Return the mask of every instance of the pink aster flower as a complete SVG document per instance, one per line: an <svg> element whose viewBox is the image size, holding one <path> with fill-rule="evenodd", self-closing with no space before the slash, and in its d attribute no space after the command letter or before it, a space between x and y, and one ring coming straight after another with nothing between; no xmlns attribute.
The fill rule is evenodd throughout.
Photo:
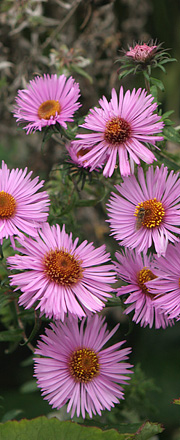
<svg viewBox="0 0 180 440"><path fill-rule="evenodd" d="M159 258L156 258L154 263L159 273L159 277L155 280L147 283L148 287L152 290L153 295L159 295L154 298L154 303L156 307L160 307L171 319L175 318L180 319L180 242L173 245L169 244L167 248L166 255Z"/></svg>
<svg viewBox="0 0 180 440"><path fill-rule="evenodd" d="M29 82L26 89L19 90L16 99L17 106L15 106L14 117L16 117L18 122L26 122L29 124L24 127L28 134L37 130L41 131L43 127L58 124L67 130L67 126L66 122L72 121L74 113L80 107L80 103L77 101L80 95L79 84L75 82L71 76L68 80L64 74L58 77L55 73L54 75L45 75L42 77L37 76Z"/></svg>
<svg viewBox="0 0 180 440"><path fill-rule="evenodd" d="M122 86L119 93L119 103L115 89L112 90L112 96L109 103L104 96L99 102L101 108L96 107L92 109L85 119L85 123L80 126L90 131L76 136L78 145L81 143L81 148L89 149L82 159L90 169L90 171L94 170L100 163L106 162L103 173L105 177L111 177L116 166L117 156L119 157L119 166L121 175L124 176L130 175L133 170L134 162L139 165L140 159L149 164L156 160L155 156L149 148L145 144L151 144L156 147L155 142L164 139L156 134L161 132L163 127L163 123L155 112L157 104L153 102L153 95L147 95L146 90L138 89L136 92L134 88L131 94L129 90L124 94Z"/></svg>
<svg viewBox="0 0 180 440"><path fill-rule="evenodd" d="M116 252L116 256L118 263L114 263L116 268L117 274L119 278L129 284L119 288L117 292L117 296L128 295L127 299L123 302L126 304L131 304L125 310L124 314L128 314L134 310L134 315L132 320L144 327L148 325L151 329L154 322L156 330L161 327L164 328L170 324L171 326L173 322L169 320L160 308L156 306L156 302L153 302L154 296L151 289L145 284L150 280L157 279L157 273L152 258L145 254L141 255L134 251L127 250L123 253Z"/></svg>
<svg viewBox="0 0 180 440"><path fill-rule="evenodd" d="M113 264L109 264L110 254L105 252L105 245L95 249L93 244L85 241L78 245L78 237L72 242L72 234L68 235L65 231L64 225L61 231L59 225L50 227L47 222L39 232L39 236L35 240L24 237L18 241L22 246L20 251L23 255L16 255L7 259L11 269L16 269L22 271L21 273L10 275L11 281L11 285L16 285L23 292L19 299L19 304L28 309L37 303L36 308L40 308L40 312L50 318L59 319L64 320L64 314L68 312L72 313L81 318L90 312L96 312L101 310L104 306L104 301L111 296L109 292L112 291L110 284L115 282L115 274Z"/></svg>
<svg viewBox="0 0 180 440"><path fill-rule="evenodd" d="M107 348L103 348L116 331L119 325L117 325L110 333L107 329L107 324L104 323L104 318L95 315L87 318L87 324L84 318L78 326L78 319L70 317L62 323L51 324L51 329L46 329L46 334L38 344L35 354L42 356L35 359L35 375L39 387L41 388L44 399L48 400L52 407L58 409L68 402L67 412L71 412L71 417L73 417L76 411L78 418L81 412L83 418L85 418L85 413L88 412L90 417L97 413L101 416L101 411L105 409L110 410L120 399L124 399L124 391L121 384L125 384L131 378L126 375L133 372L128 370L133 366L125 362L131 350L130 348L121 349L122 344L127 341L119 342Z"/></svg>
<svg viewBox="0 0 180 440"><path fill-rule="evenodd" d="M0 243L2 244L4 238L10 237L12 244L14 248L14 240L13 236L22 236L22 232L34 237L37 235L37 228L41 227L42 223L47 221L49 207L48 206L50 202L46 191L38 192L43 186L44 181L39 182L39 177L31 179L32 172L27 173L27 168L23 170L15 169L9 170L3 160L2 162L2 167L0 170Z"/></svg>
<svg viewBox="0 0 180 440"><path fill-rule="evenodd" d="M133 47L131 47L130 46L129 51L126 52L126 56L131 57L136 61L144 63L148 61L153 57L157 50L157 45L148 45L145 43L141 44L137 44Z"/></svg>
<svg viewBox="0 0 180 440"><path fill-rule="evenodd" d="M86 164L86 160L83 160L84 155L85 155L91 150L87 148L87 149L82 148L82 145L74 141L70 142L71 143L66 144L66 148L68 152L71 159L71 162L78 166L79 167L87 168ZM103 162L98 164L97 168L96 166L96 171L100 170L102 167L104 163L105 157L103 161Z"/></svg>
<svg viewBox="0 0 180 440"><path fill-rule="evenodd" d="M84 167L84 162L81 160L84 155L90 150L88 149L82 149L80 144L80 146L76 143L73 141L67 144L66 143L66 148L68 152L71 159L71 162L78 166L79 167Z"/></svg>
<svg viewBox="0 0 180 440"><path fill-rule="evenodd" d="M143 169L139 166L138 173L138 180L134 175L124 178L124 182L116 187L118 194L112 193L108 205L109 222L112 233L122 246L130 248L137 248L138 252L145 251L154 244L157 255L165 254L168 241L174 242L180 240L175 234L180 234L180 183L179 174L172 171L168 174L168 169L163 165L154 170L152 166L147 170L145 179Z"/></svg>

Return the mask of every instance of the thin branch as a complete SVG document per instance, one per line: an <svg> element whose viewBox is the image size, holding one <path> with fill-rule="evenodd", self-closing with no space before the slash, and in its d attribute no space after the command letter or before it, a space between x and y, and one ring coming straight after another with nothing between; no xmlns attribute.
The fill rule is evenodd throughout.
<svg viewBox="0 0 180 440"><path fill-rule="evenodd" d="M42 45L42 49L45 49L51 42L55 37L63 28L73 15L75 12L79 4L80 4L82 0L75 0L73 5L69 12L64 19L56 29L51 33L50 37L46 39L46 40Z"/></svg>
<svg viewBox="0 0 180 440"><path fill-rule="evenodd" d="M71 4L62 2L61 0L56 0L56 3L63 8L67 10L69 10L71 8Z"/></svg>

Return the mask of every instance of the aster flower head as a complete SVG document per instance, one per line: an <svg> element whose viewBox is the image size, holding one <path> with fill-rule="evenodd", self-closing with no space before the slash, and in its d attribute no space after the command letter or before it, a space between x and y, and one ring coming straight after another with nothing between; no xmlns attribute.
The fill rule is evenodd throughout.
<svg viewBox="0 0 180 440"><path fill-rule="evenodd" d="M121 64L119 71L119 79L121 79L129 74L136 73L141 71L145 71L150 77L152 68L156 68L156 67L160 68L164 72L166 72L164 65L168 62L173 61L177 61L173 58L171 58L169 52L168 54L168 49L163 49L162 44L152 40L146 43L144 42L134 43L133 46L129 46L128 50L122 49L122 54L118 60Z"/></svg>
<svg viewBox="0 0 180 440"><path fill-rule="evenodd" d="M148 287L152 292L154 296L154 303L156 307L160 307L164 312L168 316L172 319L175 318L180 320L180 242L178 243L168 245L167 250L165 256L161 256L160 258L155 258L155 262L154 262L156 270L159 275L157 279L147 283Z"/></svg>
<svg viewBox="0 0 180 440"><path fill-rule="evenodd" d="M154 323L156 329L164 328L170 324L172 326L172 321L165 315L160 307L156 306L156 302L153 302L154 296L152 293L151 288L147 287L148 281L157 279L157 271L154 266L153 259L145 254L139 254L133 250L126 249L123 253L116 252L115 256L119 262L114 262L116 268L117 276L128 284L125 286L121 286L117 291L117 296L128 295L127 299L123 302L126 304L130 304L125 310L124 314L128 314L134 310L134 315L132 320L144 327L148 325L151 329Z"/></svg>
<svg viewBox="0 0 180 440"><path fill-rule="evenodd" d="M119 342L107 348L103 348L116 331L119 325L117 325L110 333L107 329L107 325L104 322L104 318L95 315L87 318L87 322L83 319L79 326L77 318L69 317L62 323L51 324L51 329L46 329L46 335L41 337L43 341L39 341L35 354L42 357L35 358L35 376L37 380L38 387L42 390L42 395L53 407L58 409L68 402L67 412L71 412L71 418L76 413L79 418L81 412L84 419L87 412L91 418L93 414L101 415L101 411L105 409L110 410L120 399L124 399L124 391L121 385L125 384L131 378L127 375L133 372L129 371L132 366L126 361L131 350L130 348L121 349L122 344L127 341Z"/></svg>
<svg viewBox="0 0 180 440"><path fill-rule="evenodd" d="M157 45L142 43L144 44L135 44L134 48L130 46L128 51L124 54L128 57L132 57L134 61L136 61L140 63L146 63L150 61L158 50L158 46Z"/></svg>
<svg viewBox="0 0 180 440"><path fill-rule="evenodd" d="M127 176L131 174L135 163L139 165L141 160L149 164L156 160L154 155L147 145L152 144L155 148L157 141L163 140L163 137L156 134L161 133L164 124L155 112L157 104L153 102L153 95L147 95L145 89L138 88L137 92L134 88L132 93L128 90L125 94L121 86L119 94L119 102L115 89L112 89L112 95L109 103L105 97L99 100L100 108L91 109L84 122L81 126L89 132L76 135L76 141L80 148L89 150L81 160L86 167L90 167L90 171L94 170L96 167L105 162L103 173L105 177L111 177L116 167L117 160L119 160L119 168L122 176Z"/></svg>
<svg viewBox="0 0 180 440"><path fill-rule="evenodd" d="M71 162L75 164L78 167L84 168L88 169L86 164L86 160L83 160L84 155L85 155L91 150L88 148L84 149L81 144L81 143L79 144L75 141L71 141L71 142L66 144L66 148L69 154ZM104 163L105 159L104 157L104 159L101 163L100 162L96 168L96 171L99 171L102 167Z"/></svg>
<svg viewBox="0 0 180 440"><path fill-rule="evenodd" d="M38 237L34 240L26 237L19 240L22 255L17 255L8 258L8 263L11 269L16 269L22 272L10 276L11 280L11 285L16 286L23 292L20 296L18 303L28 309L34 305L40 309L41 314L45 314L47 318L59 319L64 320L64 315L68 312L78 316L80 318L92 312L99 312L104 306L104 301L111 296L110 292L113 290L110 284L116 282L113 264L109 263L110 258L110 254L105 252L105 245L96 248L85 240L79 246L77 237L73 243L72 234L68 235L65 231L65 226L61 230L58 224L51 227L47 222L39 232Z"/></svg>
<svg viewBox="0 0 180 440"><path fill-rule="evenodd" d="M77 101L80 95L79 84L75 82L71 76L67 79L65 75L58 76L55 74L52 75L44 74L43 77L38 76L29 82L26 89L18 90L18 94L16 98L16 105L14 111L14 116L18 122L23 122L28 123L24 128L27 132L27 134L37 130L41 131L43 127L58 124L67 130L67 126L66 122L72 122L74 113L80 107L80 103Z"/></svg>
<svg viewBox="0 0 180 440"><path fill-rule="evenodd" d="M72 141L72 142L66 144L66 148L68 152L71 159L71 162L78 166L79 167L83 167L84 165L85 164L81 161L81 157L89 151L90 150L83 150L81 147L80 150L78 145L79 144L77 144Z"/></svg>
<svg viewBox="0 0 180 440"><path fill-rule="evenodd" d="M115 237L122 245L131 249L136 248L138 252L147 251L153 244L158 255L165 254L168 242L176 242L180 239L174 234L179 234L180 218L180 183L179 174L172 171L168 174L168 169L162 165L159 169L158 165L154 170L151 165L145 175L141 166L138 170L138 179L133 175L125 178L123 183L116 186L118 193L112 193L107 207L111 232Z"/></svg>
<svg viewBox="0 0 180 440"><path fill-rule="evenodd" d="M4 238L10 238L12 244L14 247L14 236L20 236L24 233L34 237L37 235L37 230L43 223L47 221L50 200L46 191L39 191L43 186L44 181L39 181L39 177L31 179L32 172L27 173L27 168L23 169L15 169L9 170L6 164L2 160L2 166L0 170L0 243L2 244Z"/></svg>

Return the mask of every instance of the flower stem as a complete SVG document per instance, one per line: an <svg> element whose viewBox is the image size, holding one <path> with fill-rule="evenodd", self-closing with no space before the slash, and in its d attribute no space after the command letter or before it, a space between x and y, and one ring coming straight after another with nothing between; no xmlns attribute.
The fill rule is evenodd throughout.
<svg viewBox="0 0 180 440"><path fill-rule="evenodd" d="M15 301L15 305L17 316L17 320L19 328L22 330L22 336L24 340L25 343L30 350L34 353L35 349L35 348L29 341L28 343L28 339L26 335L24 325L19 315L20 315L20 312L19 307L16 299Z"/></svg>
<svg viewBox="0 0 180 440"><path fill-rule="evenodd" d="M146 77L145 79L145 87L148 93L149 95L150 93L150 83L147 79Z"/></svg>

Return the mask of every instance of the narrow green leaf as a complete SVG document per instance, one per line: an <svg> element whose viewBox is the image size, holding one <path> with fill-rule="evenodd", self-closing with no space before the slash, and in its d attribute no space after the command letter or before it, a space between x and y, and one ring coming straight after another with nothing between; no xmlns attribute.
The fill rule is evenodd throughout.
<svg viewBox="0 0 180 440"><path fill-rule="evenodd" d="M4 414L4 415L1 420L1 423L7 422L8 421L13 420L18 417L19 417L21 413L22 416L23 411L20 409L13 409L11 410Z"/></svg>
<svg viewBox="0 0 180 440"><path fill-rule="evenodd" d="M93 78L84 70L80 67L74 64L71 65L71 70L76 72L80 74L82 76L88 79L91 84L93 83Z"/></svg>
<svg viewBox="0 0 180 440"><path fill-rule="evenodd" d="M161 64L165 64L169 62L173 62L176 61L177 63L177 59L173 58L167 58L163 60L162 59Z"/></svg>
<svg viewBox="0 0 180 440"><path fill-rule="evenodd" d="M156 78L151 77L150 80L151 83L157 87L162 91L164 91L164 86L162 82L162 81Z"/></svg>
<svg viewBox="0 0 180 440"><path fill-rule="evenodd" d="M154 85L150 87L150 92L154 98L157 103L158 100L158 94L157 87Z"/></svg>
<svg viewBox="0 0 180 440"><path fill-rule="evenodd" d="M180 135L177 130L174 130L176 129L170 126L166 127L165 127L163 131L164 137L168 140L172 142L179 143L180 143Z"/></svg>
<svg viewBox="0 0 180 440"><path fill-rule="evenodd" d="M33 356L30 356L28 357L21 362L20 365L21 367L25 367L29 366L33 364Z"/></svg>
<svg viewBox="0 0 180 440"><path fill-rule="evenodd" d="M13 330L7 330L0 332L0 342L11 341L17 341L22 339L22 331L19 329L15 329Z"/></svg>
<svg viewBox="0 0 180 440"><path fill-rule="evenodd" d="M19 390L21 392L19 393L25 394L35 392L37 391L37 383L35 379L33 379L31 380L26 382L21 386Z"/></svg>
<svg viewBox="0 0 180 440"><path fill-rule="evenodd" d="M162 118L163 120L167 118L174 113L174 110L169 110L171 111L168 111L162 114Z"/></svg>
<svg viewBox="0 0 180 440"><path fill-rule="evenodd" d="M155 153L158 160L170 169L174 170L175 171L179 171L180 169L180 164L179 164L176 162L172 160L170 159L172 158L166 157L168 156L164 154L164 153L160 151L156 151L156 153Z"/></svg>
<svg viewBox="0 0 180 440"><path fill-rule="evenodd" d="M159 64L158 64L157 68L158 67L164 72L162 73L166 73L166 71L164 67Z"/></svg>
<svg viewBox="0 0 180 440"><path fill-rule="evenodd" d="M132 68L128 70L125 70L119 74L119 79L121 79L134 72L134 68Z"/></svg>

